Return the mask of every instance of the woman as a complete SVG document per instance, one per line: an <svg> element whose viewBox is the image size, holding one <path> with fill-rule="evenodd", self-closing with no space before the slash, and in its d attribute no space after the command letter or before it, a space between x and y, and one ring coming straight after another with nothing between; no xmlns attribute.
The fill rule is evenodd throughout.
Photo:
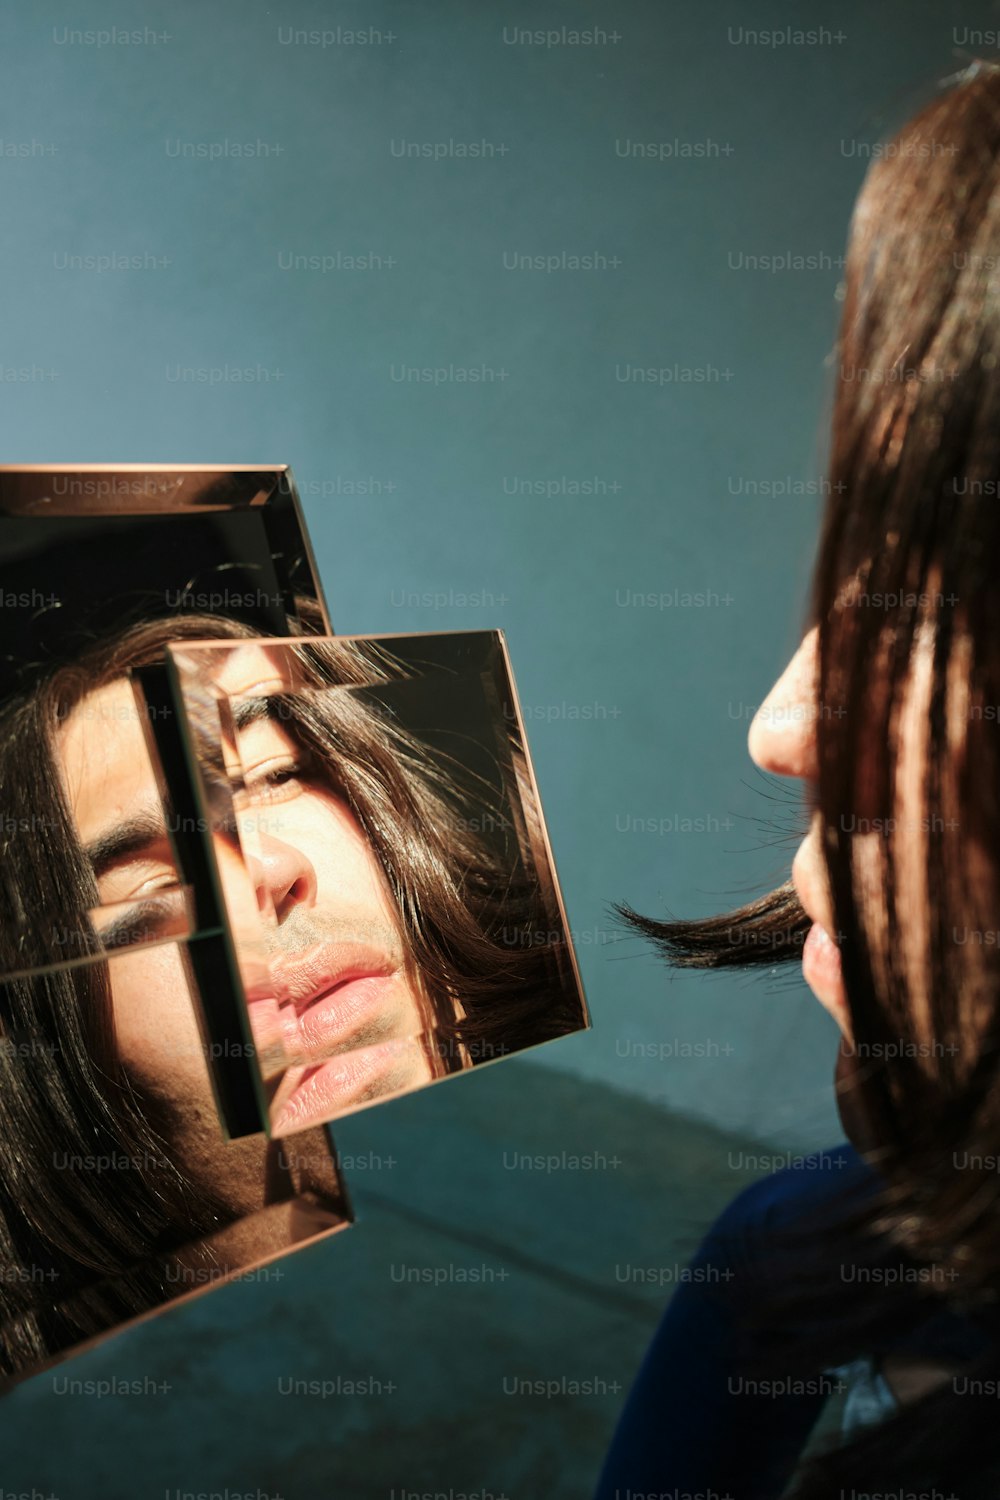
<svg viewBox="0 0 1000 1500"><path fill-rule="evenodd" d="M742 910L700 922L662 922L622 911L675 964L709 968L802 956L804 977L843 1030L837 1085L847 1144L745 1189L712 1228L695 1260L715 1273L682 1285L669 1307L624 1411L597 1495L715 1493L739 1500L768 1496L955 1495L963 1500L1000 1494L1000 853L1000 67L978 62L948 81L872 163L854 211L847 259L825 514L805 638L750 728L750 755L766 771L803 780L812 820L786 886ZM803 1462L802 1451L831 1391L859 1372L875 1401Z"/></svg>

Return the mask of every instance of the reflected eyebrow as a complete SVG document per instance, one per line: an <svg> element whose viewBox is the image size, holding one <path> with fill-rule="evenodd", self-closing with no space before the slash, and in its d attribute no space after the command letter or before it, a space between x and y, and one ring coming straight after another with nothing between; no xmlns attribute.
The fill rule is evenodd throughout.
<svg viewBox="0 0 1000 1500"><path fill-rule="evenodd" d="M259 721L276 717L275 699L270 697L251 697L238 700L232 704L232 718L235 729L240 732Z"/></svg>
<svg viewBox="0 0 1000 1500"><path fill-rule="evenodd" d="M111 826L84 847L84 852L98 878L113 866L135 857L166 838L167 830L163 807L158 802L150 801L139 808L129 817Z"/></svg>

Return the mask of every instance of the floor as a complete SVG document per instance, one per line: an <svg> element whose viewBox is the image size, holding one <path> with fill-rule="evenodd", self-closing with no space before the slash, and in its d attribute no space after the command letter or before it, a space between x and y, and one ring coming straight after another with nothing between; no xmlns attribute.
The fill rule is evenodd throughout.
<svg viewBox="0 0 1000 1500"><path fill-rule="evenodd" d="M17 1388L2 1405L3 1493L26 1491L61 1500L314 1500L503 1500L587 1500L623 1397L660 1310L707 1222L730 1197L770 1165L753 1144L689 1123L622 1094L516 1059L344 1121L335 1133L357 1212L356 1226L271 1267L268 1276L230 1284L107 1341L95 1350ZM62 1395L57 1377L138 1381L146 1395Z"/></svg>

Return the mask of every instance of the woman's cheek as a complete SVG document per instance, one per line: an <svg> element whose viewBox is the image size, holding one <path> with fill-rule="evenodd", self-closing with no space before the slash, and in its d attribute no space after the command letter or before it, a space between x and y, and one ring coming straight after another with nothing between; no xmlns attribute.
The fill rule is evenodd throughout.
<svg viewBox="0 0 1000 1500"><path fill-rule="evenodd" d="M156 1094L180 1101L210 1092L205 1059L185 967L178 944L161 944L118 955L109 962L113 1018L118 1055L125 1069L140 1082L155 1089Z"/></svg>

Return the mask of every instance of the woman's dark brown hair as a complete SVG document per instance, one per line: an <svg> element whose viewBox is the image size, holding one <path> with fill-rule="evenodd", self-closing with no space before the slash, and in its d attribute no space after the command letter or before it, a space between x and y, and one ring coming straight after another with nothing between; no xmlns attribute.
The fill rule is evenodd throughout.
<svg viewBox="0 0 1000 1500"><path fill-rule="evenodd" d="M808 624L818 626L816 797L853 1035L848 1081L883 1187L869 1210L845 1209L839 1236L824 1227L822 1244L801 1240L801 1284L793 1298L781 1287L753 1313L786 1372L794 1360L812 1371L888 1347L901 1331L943 1305L969 1316L987 1335L987 1351L958 1391L952 1381L803 1469L793 1493L804 1500L856 1492L952 1490L963 1499L1000 1493L996 1391L1000 1390L1000 845L1000 67L978 62L947 83L873 160L854 210L848 247L828 473L829 485ZM809 923L790 884L737 911L705 921L659 921L619 909L674 965L714 968L798 959ZM883 1270L902 1263L925 1274L892 1288L879 1274L848 1288L839 1267L860 1259ZM912 788L896 781L904 746Z"/></svg>
<svg viewBox="0 0 1000 1500"><path fill-rule="evenodd" d="M3 1128L0 1132L0 1378L28 1370L64 1350L185 1291L171 1276L175 1252L233 1220L225 1200L193 1182L170 1142L170 1124L129 1078L116 1053L106 961L60 967L61 960L94 952L94 934L86 913L99 905L99 892L60 788L54 745L59 724L84 694L134 667L161 660L165 635L209 634L218 622L186 617L140 625L113 642L96 645L78 662L52 671L0 714L0 975L48 962L45 972L23 973L0 984L0 1097L3 1101ZM227 636L239 628L224 621Z"/></svg>
<svg viewBox="0 0 1000 1500"><path fill-rule="evenodd" d="M289 732L301 753L300 778L324 784L350 808L385 874L407 946L427 999L425 1048L438 1075L495 1059L579 1029L584 1018L559 909L541 850L536 800L528 781L524 746L510 717L486 725L473 709L491 701L483 686L485 660L434 667L430 681L437 693L451 679L447 700L470 705L474 716L458 728L429 730L425 671L377 640L304 638L293 646L263 639L262 645L289 653L288 674L295 687L269 694L257 704ZM219 661L186 654L187 696L214 827L236 833L211 679ZM486 762L477 771L465 760L469 740Z"/></svg>

